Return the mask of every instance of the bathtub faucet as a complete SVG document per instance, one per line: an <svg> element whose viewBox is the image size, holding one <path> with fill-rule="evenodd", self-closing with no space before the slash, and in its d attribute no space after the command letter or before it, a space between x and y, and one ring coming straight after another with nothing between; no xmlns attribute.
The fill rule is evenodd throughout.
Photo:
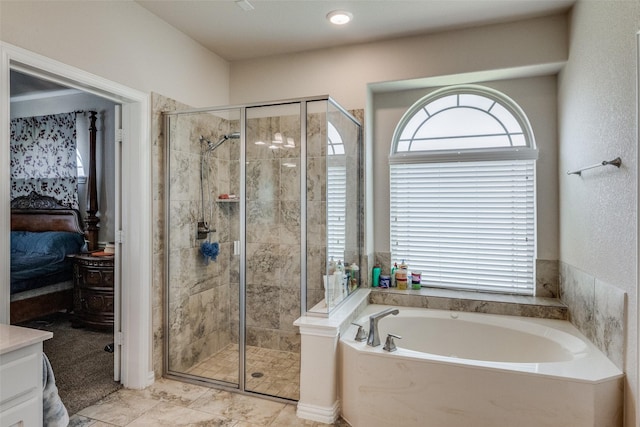
<svg viewBox="0 0 640 427"><path fill-rule="evenodd" d="M374 314L369 317L369 333L367 341L367 345L375 347L381 344L379 336L378 325L379 320L391 314L396 315L400 312L397 308L390 308Z"/></svg>

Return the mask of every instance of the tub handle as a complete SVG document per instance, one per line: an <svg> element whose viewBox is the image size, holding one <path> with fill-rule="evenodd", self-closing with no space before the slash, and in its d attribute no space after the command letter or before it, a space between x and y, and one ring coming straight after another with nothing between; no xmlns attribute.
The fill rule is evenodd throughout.
<svg viewBox="0 0 640 427"><path fill-rule="evenodd" d="M398 335L390 333L388 333L385 344L383 348L383 350L390 352L396 351L397 348L394 341L394 338L398 339L402 339L402 337Z"/></svg>
<svg viewBox="0 0 640 427"><path fill-rule="evenodd" d="M355 338L355 340L360 342L362 341L366 341L367 339L367 335L362 325L352 322L351 324L359 327L358 328Z"/></svg>

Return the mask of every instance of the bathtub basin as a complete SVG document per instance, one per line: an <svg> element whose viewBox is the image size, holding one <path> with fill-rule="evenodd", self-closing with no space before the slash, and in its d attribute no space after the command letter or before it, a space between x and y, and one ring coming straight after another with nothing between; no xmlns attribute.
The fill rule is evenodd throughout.
<svg viewBox="0 0 640 427"><path fill-rule="evenodd" d="M340 392L343 416L353 427L402 426L466 427L527 426L597 427L622 426L622 372L568 321L400 307L400 315L384 317L379 323L381 346L373 348L355 340L356 326L350 327L340 338L340 362L342 369ZM382 350L388 332L402 336L396 343L398 350L391 353ZM357 322L368 328L368 315L390 307L381 305L369 305Z"/></svg>

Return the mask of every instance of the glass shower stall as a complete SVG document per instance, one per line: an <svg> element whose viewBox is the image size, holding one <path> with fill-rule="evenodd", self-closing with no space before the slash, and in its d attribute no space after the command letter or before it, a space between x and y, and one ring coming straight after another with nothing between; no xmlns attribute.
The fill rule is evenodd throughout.
<svg viewBox="0 0 640 427"><path fill-rule="evenodd" d="M362 249L362 124L328 96L316 97L267 103L169 112L165 113L166 150L165 189L165 341L164 360L165 376L244 393L255 393L277 399L299 400L300 336L293 322L302 314L326 316L361 285Z"/></svg>

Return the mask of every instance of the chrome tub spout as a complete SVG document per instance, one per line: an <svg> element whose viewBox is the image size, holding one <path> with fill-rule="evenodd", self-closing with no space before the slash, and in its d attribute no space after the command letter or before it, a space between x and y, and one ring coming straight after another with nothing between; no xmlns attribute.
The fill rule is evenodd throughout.
<svg viewBox="0 0 640 427"><path fill-rule="evenodd" d="M379 336L378 325L379 320L389 315L397 315L400 311L396 308L390 308L374 314L369 317L369 333L367 341L367 345L375 347L381 344Z"/></svg>

